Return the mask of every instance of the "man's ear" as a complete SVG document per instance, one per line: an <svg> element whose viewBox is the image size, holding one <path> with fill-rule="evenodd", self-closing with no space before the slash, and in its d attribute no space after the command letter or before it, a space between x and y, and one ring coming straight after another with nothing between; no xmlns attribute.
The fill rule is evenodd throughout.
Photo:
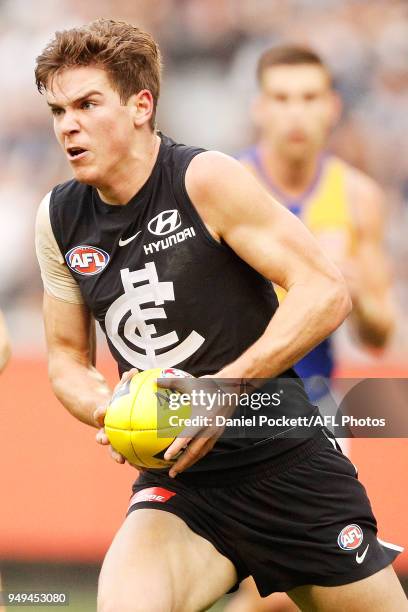
<svg viewBox="0 0 408 612"><path fill-rule="evenodd" d="M130 106L132 113L132 117L135 127L139 127L150 121L153 111L154 104L153 97L150 91L146 89L144 89L137 93L138 94L134 94L128 99L127 105Z"/></svg>

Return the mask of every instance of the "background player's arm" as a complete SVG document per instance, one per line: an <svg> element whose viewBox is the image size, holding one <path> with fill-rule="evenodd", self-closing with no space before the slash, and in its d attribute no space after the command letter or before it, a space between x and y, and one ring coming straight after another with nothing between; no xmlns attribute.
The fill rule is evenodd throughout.
<svg viewBox="0 0 408 612"><path fill-rule="evenodd" d="M208 152L194 157L187 171L186 178L187 190L200 215L214 236L221 238L245 261L264 276L286 289L288 293L284 302L277 311L262 336L233 363L222 369L221 375L227 377L268 377L277 375L292 365L339 326L350 311L350 300L343 278L338 270L323 254L314 238L299 220L271 197L240 163L220 153Z"/></svg>
<svg viewBox="0 0 408 612"><path fill-rule="evenodd" d="M62 301L45 293L44 298L44 318L48 353L49 375L54 392L63 405L69 410L71 414L83 422L95 426L99 426L94 417L94 412L101 406L106 405L112 393L101 373L95 369L95 347L94 322L85 304L74 304Z"/></svg>
<svg viewBox="0 0 408 612"><path fill-rule="evenodd" d="M11 349L7 330L3 315L0 310L0 371L1 373L6 366L11 354Z"/></svg>
<svg viewBox="0 0 408 612"><path fill-rule="evenodd" d="M350 195L352 203L357 233L357 251L349 274L345 271L353 302L353 310L350 320L356 333L365 344L381 348L387 341L394 328L394 309L391 293L391 279L390 268L383 244L384 232L383 193L372 180L358 172L353 170L349 177L350 187Z"/></svg>

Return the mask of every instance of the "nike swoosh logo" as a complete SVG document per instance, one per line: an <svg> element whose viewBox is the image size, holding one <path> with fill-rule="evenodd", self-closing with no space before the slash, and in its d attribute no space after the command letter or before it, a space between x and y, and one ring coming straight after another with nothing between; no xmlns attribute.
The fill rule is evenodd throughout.
<svg viewBox="0 0 408 612"><path fill-rule="evenodd" d="M366 556L369 546L368 544L364 551L360 556L358 555L360 554L356 553L356 560L358 564L364 563L363 562Z"/></svg>
<svg viewBox="0 0 408 612"><path fill-rule="evenodd" d="M125 246L135 239L141 232L141 230L134 235L126 239L122 240L122 238L119 239L119 243L118 243L120 247Z"/></svg>

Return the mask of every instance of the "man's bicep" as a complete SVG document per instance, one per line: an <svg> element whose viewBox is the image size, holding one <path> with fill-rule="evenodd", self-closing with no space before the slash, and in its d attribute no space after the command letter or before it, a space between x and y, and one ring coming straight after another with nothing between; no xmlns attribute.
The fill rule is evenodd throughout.
<svg viewBox="0 0 408 612"><path fill-rule="evenodd" d="M328 262L314 238L299 219L271 197L259 182L238 162L224 155L213 152L199 155L191 162L191 169L186 176L186 185L191 198L206 223L245 261L264 276L286 289L299 280L307 281L308 275L318 271L325 274L337 274L337 270Z"/></svg>
<svg viewBox="0 0 408 612"><path fill-rule="evenodd" d="M44 295L44 317L46 337L48 349L51 358L56 355L63 353L86 365L92 364L94 347L92 345L92 340L93 320L87 307L83 304L75 304L62 301L46 293Z"/></svg>
<svg viewBox="0 0 408 612"><path fill-rule="evenodd" d="M286 210L281 213L271 212L259 220L256 215L236 225L226 229L225 240L234 251L251 266L270 280L287 289L295 282L306 281L309 274L320 270L322 272L326 269L327 263L313 237L299 220Z"/></svg>

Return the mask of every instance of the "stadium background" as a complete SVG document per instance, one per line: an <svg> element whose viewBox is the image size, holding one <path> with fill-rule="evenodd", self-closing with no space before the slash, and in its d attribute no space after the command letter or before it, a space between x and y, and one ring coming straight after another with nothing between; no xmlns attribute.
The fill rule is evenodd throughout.
<svg viewBox="0 0 408 612"><path fill-rule="evenodd" d="M94 443L94 432L73 420L53 398L47 379L41 315L41 284L33 247L33 223L38 202L53 185L70 177L70 171L54 140L49 114L33 83L33 60L54 32L100 16L123 18L153 32L161 45L165 65L162 95L159 107L159 128L178 140L233 153L249 144L254 136L248 116L250 102L255 90L254 70L258 54L270 44L292 41L309 44L324 56L333 71L346 108L330 145L335 151L376 178L387 192L387 246L394 266L394 294L398 309L398 326L391 345L384 354L368 354L352 344L345 329L337 337L338 375L408 377L408 112L408 4L403 0L117 0L62 1L43 0L35 5L22 0L3 0L0 4L0 67L2 94L0 100L0 306L5 312L14 347L12 362L0 380L0 561L5 589L69 589L73 610L94 610L97 569L113 535L122 520L134 470L114 464L103 449ZM408 546L407 504L408 440L368 440L352 441L351 455L371 496L382 539ZM113 384L117 375L102 343L98 362ZM400 556L395 566L403 578L408 577L408 552Z"/></svg>

